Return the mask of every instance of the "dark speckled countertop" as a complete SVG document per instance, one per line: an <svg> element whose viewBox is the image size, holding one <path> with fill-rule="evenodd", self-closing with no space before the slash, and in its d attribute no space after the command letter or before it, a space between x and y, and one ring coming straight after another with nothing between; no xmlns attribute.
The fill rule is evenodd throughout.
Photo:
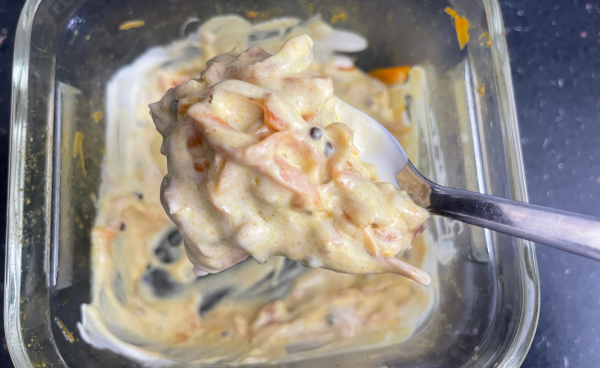
<svg viewBox="0 0 600 368"><path fill-rule="evenodd" d="M518 112L529 197L531 203L592 215L600 217L600 1L500 0L505 24ZM600 263L538 245L536 246L541 284L541 311L537 333L523 367L600 367ZM6 212L6 181L8 162L8 141L10 97L10 79L15 27L24 0L0 0L0 225L0 264L4 263L4 247ZM0 336L0 367L12 368L2 332Z"/></svg>
<svg viewBox="0 0 600 368"><path fill-rule="evenodd" d="M501 1L515 91L529 199L533 203L600 217L600 1L555 0L531 1ZM523 367L600 367L600 263L558 251L543 245L536 245L541 285L541 311L536 336Z"/></svg>

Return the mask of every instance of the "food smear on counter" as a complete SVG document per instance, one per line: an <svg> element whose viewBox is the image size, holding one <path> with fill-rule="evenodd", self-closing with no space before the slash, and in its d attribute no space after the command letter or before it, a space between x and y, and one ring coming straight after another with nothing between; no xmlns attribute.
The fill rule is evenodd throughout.
<svg viewBox="0 0 600 368"><path fill-rule="evenodd" d="M323 269L312 269L281 257L271 257L264 266L249 258L224 271L200 277L194 276L193 265L186 256L183 237L167 215L160 201L160 184L167 171L167 159L160 152L162 140L148 112L148 104L159 100L170 88L200 77L209 59L237 48L243 50L257 45L270 54L276 53L288 39L305 33L314 40L311 70L331 77L335 95L385 125L402 144L413 163L418 160L415 119L426 120L425 95L425 70L413 65L405 84L387 85L354 66L352 59L336 53L362 51L368 46L360 35L332 28L318 17L309 19L281 18L255 24L241 17L231 15L211 18L189 37L166 46L151 48L116 73L107 86L103 121L106 125L106 153L104 158L102 184L98 194L95 224L92 234L92 302L82 305L82 318L77 327L83 340L99 349L107 349L148 366L164 366L175 363L204 364L278 363L390 346L402 343L427 321L435 305L437 289L436 254L428 230L415 238L399 259L430 274L433 282L426 287L402 276L390 273L365 275L339 273ZM193 172L211 170L198 161ZM185 98L172 107L186 108ZM200 140L190 139L190 146L198 145Z"/></svg>
<svg viewBox="0 0 600 368"><path fill-rule="evenodd" d="M469 40L469 36L468 31L470 25L468 21L465 16L461 16L453 9L449 7L445 7L445 12L453 18L459 44L461 51L465 47Z"/></svg>
<svg viewBox="0 0 600 368"><path fill-rule="evenodd" d="M378 182L375 167L362 161L359 154L369 146L355 144L358 124L370 124L357 109L344 111L344 103L334 97L332 78L310 70L313 41L308 35L299 35L288 40L273 56L257 46L244 51L234 50L211 59L199 79L190 81L168 91L160 101L150 105L153 119L164 139L163 150L168 162L168 174L163 181L161 195L166 211L183 236L186 251L198 276L222 271L252 256L258 263L266 263L271 256L283 256L312 268L324 268L339 272L363 274L390 272L402 275L423 284L431 282L429 275L395 257L410 248L411 240L423 230L423 223L429 216L426 210L417 206L403 190L397 189L390 183Z"/></svg>

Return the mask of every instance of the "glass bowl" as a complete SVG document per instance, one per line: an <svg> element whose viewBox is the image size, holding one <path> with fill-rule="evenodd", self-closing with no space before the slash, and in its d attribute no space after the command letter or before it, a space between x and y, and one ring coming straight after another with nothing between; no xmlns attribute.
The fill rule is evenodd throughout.
<svg viewBox="0 0 600 368"><path fill-rule="evenodd" d="M246 14L250 11L270 17L293 16L305 19L316 14L340 27L365 35L370 48L354 55L357 65L365 70L396 65L422 65L427 71L427 118L416 122L415 131L419 139L418 170L439 184L520 200L527 200L508 56L500 10L496 0L404 0L350 1L330 0L311 2L304 0L266 1L130 0L112 1L90 0L28 0L17 29L13 75L13 90L5 322L8 347L16 367L137 367L141 364L111 351L94 348L80 339L75 325L81 320L80 304L91 302L91 233L96 209L93 196L98 193L105 145L105 125L90 118L92 112L105 109L105 86L113 73L152 46L164 45L182 37L182 25L195 16L200 22L219 14ZM532 243L440 218L432 219L428 230L437 255L438 297L433 315L406 341L397 345L350 352L281 364L285 366L333 367L517 367L522 362L534 335L539 309L539 279ZM461 51L451 18L443 11L448 5L470 21L468 46ZM86 172L84 176L72 154L76 131L85 133ZM119 33L119 25L132 19L143 19L146 26ZM173 366L191 366L180 362Z"/></svg>

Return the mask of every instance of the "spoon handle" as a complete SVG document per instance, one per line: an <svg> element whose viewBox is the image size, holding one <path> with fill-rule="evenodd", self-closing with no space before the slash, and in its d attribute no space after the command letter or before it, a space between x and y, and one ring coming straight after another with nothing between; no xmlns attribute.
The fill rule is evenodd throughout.
<svg viewBox="0 0 600 368"><path fill-rule="evenodd" d="M573 213L487 195L463 190L445 187L429 182L430 188L428 210L432 213L528 240L548 245L555 248L594 259L600 260L600 219L590 216Z"/></svg>

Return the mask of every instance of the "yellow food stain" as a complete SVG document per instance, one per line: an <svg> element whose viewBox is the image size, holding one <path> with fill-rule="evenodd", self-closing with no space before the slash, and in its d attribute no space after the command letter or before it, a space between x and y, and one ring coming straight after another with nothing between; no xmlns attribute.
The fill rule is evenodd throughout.
<svg viewBox="0 0 600 368"><path fill-rule="evenodd" d="M271 18L282 15L282 13L283 13L281 8L275 8L265 11L247 11L245 12L245 16L250 19L252 19L256 21L263 20Z"/></svg>
<svg viewBox="0 0 600 368"><path fill-rule="evenodd" d="M312 3L308 3L306 6L306 10L309 14L313 14L314 12L314 4Z"/></svg>
<svg viewBox="0 0 600 368"><path fill-rule="evenodd" d="M342 11L333 15L330 22L331 24L335 24L340 21L344 21L347 20L347 15L346 13Z"/></svg>
<svg viewBox="0 0 600 368"><path fill-rule="evenodd" d="M119 30L127 30L135 28L139 28L145 26L145 21L140 19L135 20L127 21L126 21L119 26Z"/></svg>
<svg viewBox="0 0 600 368"><path fill-rule="evenodd" d="M469 33L468 35L469 24L468 20L464 17L459 16L457 12L453 9L449 7L445 7L445 12L453 18L454 20L457 37L461 51L469 41Z"/></svg>
<svg viewBox="0 0 600 368"><path fill-rule="evenodd" d="M485 84L482 83L480 88L475 90L477 91L476 92L482 97L486 96L485 95Z"/></svg>
<svg viewBox="0 0 600 368"><path fill-rule="evenodd" d="M101 120L103 116L103 112L99 110L99 111L94 112L92 115L92 117L95 123L97 123Z"/></svg>
<svg viewBox="0 0 600 368"><path fill-rule="evenodd" d="M85 165L85 160L83 146L83 141L84 137L83 133L79 132L77 132L75 138L73 150L73 158L75 158L79 157L80 159L81 167L85 177L87 173Z"/></svg>
<svg viewBox="0 0 600 368"><path fill-rule="evenodd" d="M64 323L59 317L55 317L55 320L62 332L64 336L70 343L74 343L75 341L75 339L73 335L69 330Z"/></svg>
<svg viewBox="0 0 600 368"><path fill-rule="evenodd" d="M487 40L486 45L489 49L491 46L491 38L489 33L488 32L484 32L479 38L480 41L483 37L484 38ZM479 44L483 46L483 43L481 43Z"/></svg>
<svg viewBox="0 0 600 368"><path fill-rule="evenodd" d="M396 84L403 84L407 79L410 68L410 66L401 66L397 67L386 68L376 69L369 72L370 75L389 85Z"/></svg>

